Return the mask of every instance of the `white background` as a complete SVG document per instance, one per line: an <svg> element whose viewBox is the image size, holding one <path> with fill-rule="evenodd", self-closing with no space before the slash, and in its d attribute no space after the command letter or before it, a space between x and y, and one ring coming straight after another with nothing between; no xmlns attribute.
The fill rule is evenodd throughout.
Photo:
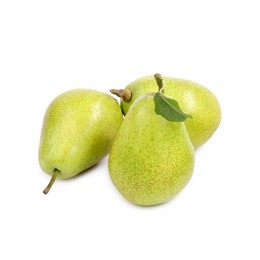
<svg viewBox="0 0 260 260"><path fill-rule="evenodd" d="M66 259L179 259L260 259L260 224L259 201L260 197L259 132L260 41L259 37L260 11L258 1L248 0L202 1L133 0L129 1L117 0L74 1L1 0L0 5L0 123L0 150L1 154L0 181L0 259L36 259L41 260ZM147 208L135 206L123 199L111 182L107 167L107 157L84 175L65 181L57 181L48 195L43 195L42 191L50 179L40 168L37 156L42 119L49 102L60 93L73 88L90 88L108 92L112 88L123 88L136 78L157 72L166 75L194 80L210 88L217 96L221 104L223 115L221 125L211 140L196 152L196 164L192 180L176 198L160 206Z"/></svg>

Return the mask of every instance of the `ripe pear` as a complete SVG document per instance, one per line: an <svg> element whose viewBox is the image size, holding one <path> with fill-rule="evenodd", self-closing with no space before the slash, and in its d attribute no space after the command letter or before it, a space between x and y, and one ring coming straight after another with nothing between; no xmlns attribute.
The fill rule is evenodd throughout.
<svg viewBox="0 0 260 260"><path fill-rule="evenodd" d="M195 149L207 142L219 126L221 119L221 110L220 105L215 95L207 88L195 82L187 80L169 77L163 77L165 84L163 92L165 95L177 100L182 110L193 117L185 121L185 125L193 145ZM157 90L157 85L153 76L146 76L138 79L127 85L125 89L117 90L111 90L111 92L121 97L121 105L123 113L126 114L130 107L135 101L138 98L145 93L152 92Z"/></svg>
<svg viewBox="0 0 260 260"><path fill-rule="evenodd" d="M109 170L112 181L120 193L128 200L136 205L145 206L150 206L160 204L169 200L181 191L189 181L192 175L194 166L194 150L183 122L173 122L168 120L155 112L154 97L154 93L141 97L131 106L117 134L109 155Z"/></svg>
<svg viewBox="0 0 260 260"><path fill-rule="evenodd" d="M94 165L108 154L114 140L116 134L122 122L122 113L118 102L110 95L90 89L76 89L66 92L55 98L48 107L44 117L39 148L39 162L43 171L52 176L51 181L44 191L45 195L48 192L55 180L55 178L64 179L70 178L80 173Z"/></svg>

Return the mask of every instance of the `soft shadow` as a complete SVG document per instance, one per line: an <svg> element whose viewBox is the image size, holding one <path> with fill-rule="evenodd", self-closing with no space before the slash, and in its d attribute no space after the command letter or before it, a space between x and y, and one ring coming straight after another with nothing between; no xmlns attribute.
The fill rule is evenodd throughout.
<svg viewBox="0 0 260 260"><path fill-rule="evenodd" d="M76 181L81 178L85 176L86 175L93 174L91 173L95 172L95 170L100 164L102 160L100 161L94 165L83 171L76 175L71 178L66 179L62 179L62 181L70 181L68 182Z"/></svg>

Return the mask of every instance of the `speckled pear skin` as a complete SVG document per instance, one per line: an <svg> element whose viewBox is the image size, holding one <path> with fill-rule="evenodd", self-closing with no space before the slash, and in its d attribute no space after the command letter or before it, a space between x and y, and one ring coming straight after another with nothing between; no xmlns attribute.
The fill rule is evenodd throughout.
<svg viewBox="0 0 260 260"><path fill-rule="evenodd" d="M215 95L207 88L195 82L187 80L174 78L163 76L165 87L163 91L164 94L177 100L182 110L187 114L191 115L193 119L188 119L185 121L185 125L193 145L195 149L207 142L217 129L221 121L221 110L220 105ZM126 114L128 110L137 98L146 93L159 90L153 75L147 76L138 79L129 84L126 88L132 92L132 97L130 101L126 102L121 99L121 105L123 113Z"/></svg>
<svg viewBox="0 0 260 260"><path fill-rule="evenodd" d="M194 150L183 122L179 123L169 121L154 112L154 108L153 95L145 95L136 101L131 107L124 120L117 134L109 155L109 170L112 181L123 196L132 203L142 206L150 206L160 204L169 200L181 191L191 178L194 166Z"/></svg>
<svg viewBox="0 0 260 260"><path fill-rule="evenodd" d="M86 89L74 89L60 95L52 101L47 110L44 117L39 148L39 162L43 171L52 176L54 170L57 169L61 172L57 178L64 179L70 178L80 173L90 167L94 165L105 156L107 155L111 147L117 132L122 122L122 113L118 102L110 95L97 91Z"/></svg>

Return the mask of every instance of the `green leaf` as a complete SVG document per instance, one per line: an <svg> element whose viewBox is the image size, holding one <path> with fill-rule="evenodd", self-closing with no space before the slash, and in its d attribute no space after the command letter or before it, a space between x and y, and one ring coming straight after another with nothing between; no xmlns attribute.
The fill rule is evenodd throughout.
<svg viewBox="0 0 260 260"><path fill-rule="evenodd" d="M191 116L186 114L183 112L182 111L177 101L171 98L169 98L163 95L162 93L158 92L154 96L155 112L170 121L177 122L182 122L186 120L188 118L192 118Z"/></svg>

